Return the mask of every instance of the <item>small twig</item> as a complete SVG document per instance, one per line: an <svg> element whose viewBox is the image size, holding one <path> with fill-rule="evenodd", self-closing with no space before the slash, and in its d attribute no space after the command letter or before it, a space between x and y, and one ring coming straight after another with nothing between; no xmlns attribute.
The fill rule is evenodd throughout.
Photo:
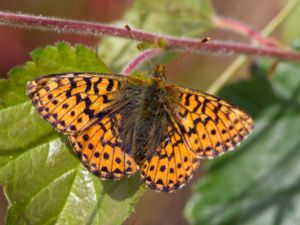
<svg viewBox="0 0 300 225"><path fill-rule="evenodd" d="M230 18L226 18L218 16L215 16L213 19L214 23L217 28L225 29L237 32L242 34L254 40L258 43L263 46L272 47L276 47L277 45L277 43L272 40L262 36L259 32L255 31L254 29L247 25L241 22Z"/></svg>
<svg viewBox="0 0 300 225"><path fill-rule="evenodd" d="M208 93L215 94L219 91L224 84L228 82L235 73L247 62L247 58L243 56L239 56L223 73L219 76L207 90ZM273 18L263 30L261 34L266 37L272 34L273 31L284 21L297 6L300 2L299 0L295 0L293 1L289 1L289 3Z"/></svg>
<svg viewBox="0 0 300 225"><path fill-rule="evenodd" d="M163 50L158 48L152 48L154 49L149 49L142 52L138 55L124 67L121 73L121 74L125 75L129 75L130 74L135 70L144 62L151 59L151 58L155 57L160 56Z"/></svg>
<svg viewBox="0 0 300 225"><path fill-rule="evenodd" d="M254 47L247 44L219 41L213 41L199 45L199 40L197 39L180 38L160 35L152 33L136 30L130 32L124 28L98 23L87 22L55 18L51 18L40 16L35 16L24 14L9 13L0 11L0 25L31 29L36 29L44 31L52 31L62 33L69 33L93 36L98 37L105 35L108 35L132 39L132 32L137 40L152 43L163 43L166 48L176 50L184 50L195 49L195 52L201 53L206 52L210 52L224 54L242 54L259 56L272 57L284 60L289 60L300 61L300 54L296 52L268 47Z"/></svg>

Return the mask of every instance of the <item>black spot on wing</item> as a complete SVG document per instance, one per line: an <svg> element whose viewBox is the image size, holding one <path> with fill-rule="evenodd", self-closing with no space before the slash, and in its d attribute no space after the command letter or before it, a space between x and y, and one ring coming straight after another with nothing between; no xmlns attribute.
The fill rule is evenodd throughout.
<svg viewBox="0 0 300 225"><path fill-rule="evenodd" d="M108 79L109 83L106 88L106 92L107 90L108 92L112 90L114 83L112 79Z"/></svg>
<svg viewBox="0 0 300 225"><path fill-rule="evenodd" d="M197 104L193 109L192 112L195 113L197 112L201 105L201 103L198 98L198 97L195 96L195 97Z"/></svg>
<svg viewBox="0 0 300 225"><path fill-rule="evenodd" d="M69 78L69 80L71 85L71 89L73 89L77 87L77 83L75 81L73 77Z"/></svg>
<svg viewBox="0 0 300 225"><path fill-rule="evenodd" d="M190 104L190 99L192 95L189 93L187 93L185 97L185 103L184 101L185 106L189 106Z"/></svg>
<svg viewBox="0 0 300 225"><path fill-rule="evenodd" d="M99 84L102 82L102 78L99 78L97 82L94 83L93 88L96 95L100 94L99 93L98 84Z"/></svg>
<svg viewBox="0 0 300 225"><path fill-rule="evenodd" d="M86 87L85 92L86 92L90 91L92 84L91 85L91 80L89 78L85 77L83 78L86 83Z"/></svg>
<svg viewBox="0 0 300 225"><path fill-rule="evenodd" d="M205 114L206 112L206 108L207 106L206 105L210 102L206 99L204 99L202 106L202 113Z"/></svg>

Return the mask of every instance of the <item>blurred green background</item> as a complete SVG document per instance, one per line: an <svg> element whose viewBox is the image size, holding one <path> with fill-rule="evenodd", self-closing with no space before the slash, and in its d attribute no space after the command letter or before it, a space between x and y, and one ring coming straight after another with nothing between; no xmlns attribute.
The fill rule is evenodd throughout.
<svg viewBox="0 0 300 225"><path fill-rule="evenodd" d="M296 160L288 165L297 165L297 153L298 149L297 138L289 144L280 146L290 135L299 136L298 124L299 110L297 94L299 79L292 76L300 75L300 70L297 65L279 65L276 76L271 84L265 77L268 73L271 61L261 61L254 65L255 58L249 58L249 62L239 71L230 83L234 83L253 75L250 81L235 84L222 90L222 95L244 107L258 119L258 131L252 139L242 146L244 154L233 152L212 164L198 170L190 183L184 188L174 194L160 194L149 191L142 196L135 208L135 212L127 220L124 224L160 224L169 225L178 224L182 225L191 223L198 224L300 224L300 217L293 220L285 220L281 214L286 210L297 211L297 204L291 203L288 198L295 198L299 190L298 184L287 186L293 190L282 188L275 189L270 193L268 188L275 185L281 186L280 182L286 182L283 177L291 176L295 179L299 179L298 167L286 167L279 171L275 169L282 165L278 161L294 156ZM125 13L132 8L134 2L129 0L120 1L116 0L62 0L57 3L50 0L39 1L35 0L0 0L0 10L38 14L91 21L106 22L113 22L123 19ZM8 71L16 65L22 64L30 59L29 52L38 47L43 47L61 40L73 43L82 43L95 49L100 40L94 38L68 34L45 33L38 31L0 27L0 75L4 79ZM167 66L169 80L174 83L200 90L204 90L229 66L236 56L224 55L200 55L190 54L180 60ZM283 8L288 1L261 0L237 1L233 0L212 0L215 12L219 15L236 19L245 23L259 31ZM294 13L287 23L279 27L272 36L287 45L297 44L298 15ZM214 29L200 30L195 29L198 37L209 36L213 39L232 40L246 42L250 40L232 32ZM121 63L113 62L99 43L99 54L103 56L105 62L113 64L114 72L118 72ZM4 224L7 203L1 191L0 210L0 224ZM273 162L277 162L267 166L268 170L274 166L274 171L281 174L272 178L269 173L263 174L265 162ZM191 29L180 30L182 36L194 36L194 29L191 25ZM279 199L274 210L267 207L272 205L276 195ZM166 6L160 5L158 0L152 13ZM269 179L264 189L258 183ZM248 191L252 196L239 194L244 191ZM191 186L194 186L194 194L191 200ZM265 210L271 210L269 214L259 214ZM134 20L134 15L130 14L127 18ZM249 156L260 157L258 161ZM274 127L268 127L269 123L273 123ZM274 159L272 154L276 154L278 158ZM207 175L201 183L203 174ZM246 189L239 190L236 186ZM288 108L286 113L282 108ZM236 169L241 173L235 174ZM102 43L111 41L107 39ZM146 26L146 30L152 29ZM252 170L258 172L252 174Z"/></svg>

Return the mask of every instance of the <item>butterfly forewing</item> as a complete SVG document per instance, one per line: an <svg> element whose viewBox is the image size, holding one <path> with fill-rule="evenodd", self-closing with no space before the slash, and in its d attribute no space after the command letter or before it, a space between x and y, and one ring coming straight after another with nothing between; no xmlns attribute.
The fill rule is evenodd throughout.
<svg viewBox="0 0 300 225"><path fill-rule="evenodd" d="M235 106L225 101L213 96L200 92L189 89L176 86L169 86L165 89L171 94L176 95L176 99L171 105L178 110L173 115L182 133L184 139L191 149L195 151L200 158L212 158L232 149L244 139L253 129L253 120L248 114Z"/></svg>
<svg viewBox="0 0 300 225"><path fill-rule="evenodd" d="M123 76L118 75L84 74L68 74L52 75L39 78L28 83L27 88L27 93L32 100L33 104L42 117L51 123L58 131L66 133L74 133L85 129L97 121L102 110L114 103L115 93L119 90L121 83L124 79Z"/></svg>

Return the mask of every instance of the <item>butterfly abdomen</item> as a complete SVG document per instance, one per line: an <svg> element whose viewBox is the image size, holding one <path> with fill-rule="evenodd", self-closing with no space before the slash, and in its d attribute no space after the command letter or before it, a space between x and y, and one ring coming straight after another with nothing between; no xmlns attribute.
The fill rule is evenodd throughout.
<svg viewBox="0 0 300 225"><path fill-rule="evenodd" d="M137 87L133 84L126 84L128 85L121 90L122 96L128 96L131 101L129 105L123 110L124 118L122 122L123 132L121 133L124 144L125 151L132 155L137 163L140 163L144 161L146 157L150 157L160 145L163 134L166 129L167 119L167 113L165 110L166 99L167 99L164 87L159 83L157 79L153 79L152 82L148 82L140 86L137 92Z"/></svg>

